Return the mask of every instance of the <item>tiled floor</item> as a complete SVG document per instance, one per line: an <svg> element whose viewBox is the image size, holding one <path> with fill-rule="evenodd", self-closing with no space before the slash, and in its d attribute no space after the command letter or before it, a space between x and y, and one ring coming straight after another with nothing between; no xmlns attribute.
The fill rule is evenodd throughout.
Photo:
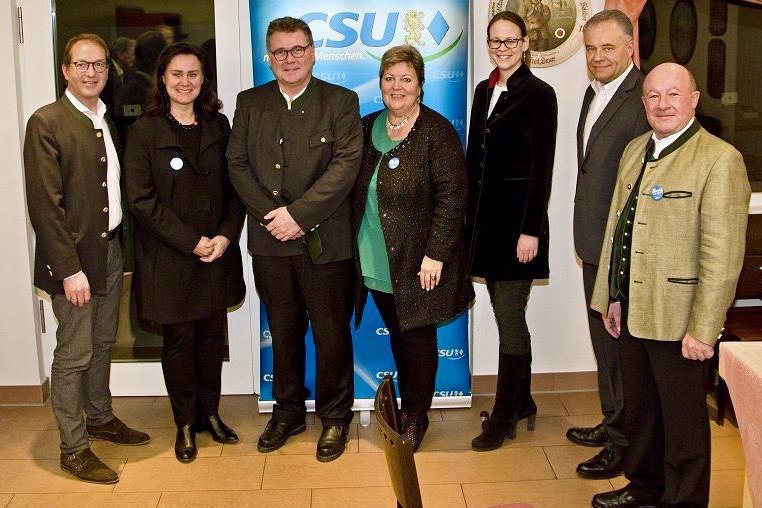
<svg viewBox="0 0 762 508"><path fill-rule="evenodd" d="M118 398L113 401L118 415L131 425L151 433L152 443L137 447L121 447L102 442L92 442L95 453L122 475L117 485L103 486L78 482L58 468L58 433L49 407L0 407L0 508L100 507L145 507L392 508L395 504L375 424L363 428L355 418L347 451L340 459L323 465L314 458L316 441L321 429L311 414L307 432L290 439L286 446L268 455L256 451L256 439L270 415L258 415L254 396L223 397L221 416L243 439L236 445L218 445L206 434L199 436L199 458L189 465L175 461L172 448L174 436L170 407L166 398ZM479 412L490 407L491 399L476 396L471 409L431 410L431 426L421 449L415 456L426 508L471 508L523 502L538 508L560 508L589 507L593 494L623 486L626 480L621 476L610 481L581 480L574 472L577 463L592 456L596 450L573 445L564 438L566 427L596 424L600 418L596 393L537 394L539 410L536 429L533 433L520 426L517 438L495 452L477 453L470 451L470 440L479 432ZM723 428L712 424L713 447L712 464L711 508L731 508L741 506L744 466L739 432L728 423Z"/></svg>

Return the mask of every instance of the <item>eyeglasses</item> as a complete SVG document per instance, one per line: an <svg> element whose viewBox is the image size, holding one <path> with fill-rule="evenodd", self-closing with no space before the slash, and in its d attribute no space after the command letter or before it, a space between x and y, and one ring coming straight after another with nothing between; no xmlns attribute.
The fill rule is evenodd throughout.
<svg viewBox="0 0 762 508"><path fill-rule="evenodd" d="M505 45L506 49L513 49L517 47L519 43L523 40L523 36L522 38L509 38L505 40L495 39L488 39L488 45L490 49L499 49L501 45Z"/></svg>
<svg viewBox="0 0 762 508"><path fill-rule="evenodd" d="M92 64L93 69L98 73L104 73L109 66L108 62L101 60L93 62L81 61L70 62L70 65L72 65L78 73L85 73L89 68Z"/></svg>
<svg viewBox="0 0 762 508"><path fill-rule="evenodd" d="M290 49L279 48L271 52L274 58L278 61L282 61L286 59L289 53L295 58L299 58L304 55L308 47L309 47L313 44L310 44L306 46L295 46Z"/></svg>

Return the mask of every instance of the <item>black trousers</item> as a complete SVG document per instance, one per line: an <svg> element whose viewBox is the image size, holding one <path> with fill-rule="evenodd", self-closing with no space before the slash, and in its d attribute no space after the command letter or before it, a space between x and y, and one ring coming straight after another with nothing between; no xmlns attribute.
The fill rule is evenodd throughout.
<svg viewBox="0 0 762 508"><path fill-rule="evenodd" d="M401 410L412 413L424 413L430 408L435 388L435 381L438 364L437 331L436 323L401 332L393 294L370 290L380 314L389 332L390 343L398 374L397 379L402 404Z"/></svg>
<svg viewBox="0 0 762 508"><path fill-rule="evenodd" d="M311 322L316 352L316 388L315 399L316 411L324 426L350 423L352 416L351 407L354 400L353 350L350 323L353 308L354 278L355 269L353 259L325 264L314 264L307 255L281 257L252 255L256 289L267 311L273 342L273 395L276 402L272 416L276 421L297 422L304 421L306 412L305 401L309 394L305 384L305 335Z"/></svg>
<svg viewBox="0 0 762 508"><path fill-rule="evenodd" d="M195 423L197 416L210 416L218 413L221 385L221 374L225 348L225 331L227 323L227 309L221 309L202 319L183 323L162 325L163 340L161 362L166 386L172 407L174 419L177 426L183 426Z"/></svg>
<svg viewBox="0 0 762 508"><path fill-rule="evenodd" d="M681 341L662 341L633 337L627 326L627 302L622 303L623 314L620 341L620 351L627 431L631 443L625 461L624 474L630 482L629 489L638 498L661 499L661 507L707 507L709 497L710 461L711 441L705 387L707 362L685 359L681 353Z"/></svg>
<svg viewBox="0 0 762 508"><path fill-rule="evenodd" d="M625 431L625 420L624 403L620 364L619 341L608 334L604 327L600 314L589 308L596 277L598 266L583 262L583 282L590 335L594 353L597 363L597 372L600 400L604 419L603 422L608 434L607 448L627 449L628 441Z"/></svg>

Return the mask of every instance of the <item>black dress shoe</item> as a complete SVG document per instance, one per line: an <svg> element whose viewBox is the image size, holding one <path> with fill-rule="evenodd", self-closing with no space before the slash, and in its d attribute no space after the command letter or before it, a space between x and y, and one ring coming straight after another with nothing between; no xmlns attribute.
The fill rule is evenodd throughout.
<svg viewBox="0 0 762 508"><path fill-rule="evenodd" d="M596 494L591 501L594 508L658 508L658 501L652 501L640 499L633 496L625 486L624 488L604 493Z"/></svg>
<svg viewBox="0 0 762 508"><path fill-rule="evenodd" d="M88 447L73 454L61 454L60 459L60 465L61 469L72 474L82 481L99 484L113 484L118 482L119 478L116 472L111 469L98 459Z"/></svg>
<svg viewBox="0 0 762 508"><path fill-rule="evenodd" d="M146 444L151 440L150 436L144 432L138 431L129 427L116 417L105 424L97 426L87 425L86 428L89 438L97 440L105 440L120 445L125 445L129 446Z"/></svg>
<svg viewBox="0 0 762 508"><path fill-rule="evenodd" d="M284 445L289 436L298 434L306 430L306 424L302 422L291 423L270 419L264 431L259 438L257 447L259 452L266 453L276 450Z"/></svg>
<svg viewBox="0 0 762 508"><path fill-rule="evenodd" d="M317 444L317 451L316 456L318 461L324 462L328 462L336 459L344 453L348 437L348 425L334 425L332 426L324 426L320 437Z"/></svg>
<svg viewBox="0 0 762 508"><path fill-rule="evenodd" d="M197 430L199 432L207 431L211 434L213 441L226 444L231 444L239 442L239 439L236 433L222 421L218 414L209 416L202 417L199 423L197 423Z"/></svg>
<svg viewBox="0 0 762 508"><path fill-rule="evenodd" d="M186 425L177 428L176 439L174 447L176 458L183 463L188 463L194 460L197 455L197 449L195 439L195 431L192 425Z"/></svg>
<svg viewBox="0 0 762 508"><path fill-rule="evenodd" d="M601 447L606 445L608 440L608 434L603 424L599 424L591 428L570 428L566 434L567 439L568 439L576 444L592 447Z"/></svg>
<svg viewBox="0 0 762 508"><path fill-rule="evenodd" d="M579 464L576 469L577 474L581 477L589 479L609 479L621 474L624 460L624 454L622 450L615 448L610 448L606 447L592 458Z"/></svg>

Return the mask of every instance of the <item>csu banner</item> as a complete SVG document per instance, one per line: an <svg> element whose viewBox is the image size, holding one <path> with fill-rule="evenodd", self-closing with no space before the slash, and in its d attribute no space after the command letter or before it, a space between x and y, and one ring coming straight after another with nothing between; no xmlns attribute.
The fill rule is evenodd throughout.
<svg viewBox="0 0 762 508"><path fill-rule="evenodd" d="M249 0L254 85L258 86L275 79L269 67L265 38L267 26L272 19L284 16L298 17L307 22L312 30L316 52L315 77L352 89L359 95L361 115L365 115L383 108L378 77L381 56L389 47L405 44L414 45L423 55L425 63L424 102L450 120L465 146L468 48L467 26L469 14L469 0L420 0L413 5L403 0L353 2L342 0L319 2L300 0ZM359 329L353 329L355 368L355 409L372 409L372 400L380 379L387 373L397 376L389 344L388 333L370 297ZM434 404L439 407L469 405L471 395L468 350L468 320L466 312L438 328L439 363ZM261 306L260 409L267 410L272 407L272 339L265 309ZM310 329L307 336L306 386L314 393L314 346Z"/></svg>

